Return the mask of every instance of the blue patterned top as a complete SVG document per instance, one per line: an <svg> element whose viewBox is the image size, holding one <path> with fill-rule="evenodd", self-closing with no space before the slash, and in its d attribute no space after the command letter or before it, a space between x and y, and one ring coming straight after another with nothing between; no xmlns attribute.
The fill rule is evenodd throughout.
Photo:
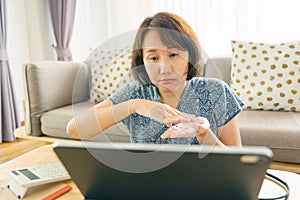
<svg viewBox="0 0 300 200"><path fill-rule="evenodd" d="M218 79L198 77L187 81L186 87L178 104L177 109L182 112L197 116L201 116L207 118L210 124L210 127L213 133L216 134L217 128L224 125L239 113L242 109L243 104L237 97L226 83ZM157 121L135 113L129 116L122 121L127 127L130 134L131 143L157 143L162 144L166 143L183 144L198 144L196 137L192 138L169 138L163 139L159 137L169 128L167 126ZM113 104L118 104L133 99L145 99L157 102L162 102L157 89L154 85L149 84L143 85L136 81L127 84L116 92L110 98Z"/></svg>

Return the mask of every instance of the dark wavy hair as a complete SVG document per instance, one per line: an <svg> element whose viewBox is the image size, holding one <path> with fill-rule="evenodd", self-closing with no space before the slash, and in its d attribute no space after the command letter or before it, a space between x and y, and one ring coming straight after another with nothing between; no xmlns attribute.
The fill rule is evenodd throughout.
<svg viewBox="0 0 300 200"><path fill-rule="evenodd" d="M164 12L159 12L153 16L147 17L141 24L138 30L136 35L132 53L132 59L131 68L133 77L137 80L142 83L150 83L150 80L148 76L144 65L143 58L142 47L144 39L146 35L150 30L154 30L158 33L161 40L167 47L173 48L175 47L182 50L187 50L189 54L187 80L189 80L200 75L203 69L203 65L201 57L201 49L200 44L197 37L195 33L189 25L180 17L172 13Z"/></svg>

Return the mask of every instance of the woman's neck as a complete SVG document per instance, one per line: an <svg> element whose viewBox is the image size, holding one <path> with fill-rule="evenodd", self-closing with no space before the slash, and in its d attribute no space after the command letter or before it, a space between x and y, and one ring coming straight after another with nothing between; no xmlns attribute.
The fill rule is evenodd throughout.
<svg viewBox="0 0 300 200"><path fill-rule="evenodd" d="M163 103L167 104L172 107L175 108L176 108L181 98L185 88L185 84L184 87L178 88L177 87L176 91L163 91L159 90L160 97Z"/></svg>

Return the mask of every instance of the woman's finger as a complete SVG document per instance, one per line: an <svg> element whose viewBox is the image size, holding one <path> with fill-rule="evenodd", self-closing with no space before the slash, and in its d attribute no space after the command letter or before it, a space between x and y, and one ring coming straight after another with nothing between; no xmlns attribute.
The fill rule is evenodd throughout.
<svg viewBox="0 0 300 200"><path fill-rule="evenodd" d="M191 115L183 114L181 119L180 123L191 123L196 122L196 119L194 115Z"/></svg>
<svg viewBox="0 0 300 200"><path fill-rule="evenodd" d="M166 132L163 133L160 137L164 139L165 138L170 138L170 134L172 133L166 131Z"/></svg>
<svg viewBox="0 0 300 200"><path fill-rule="evenodd" d="M170 138L180 138L184 137L188 138L192 138L196 136L196 133L183 133L185 134L179 133L171 133L170 136Z"/></svg>
<svg viewBox="0 0 300 200"><path fill-rule="evenodd" d="M171 118L166 118L165 117L164 122L167 126L171 124L171 127L173 123L174 124L180 123L181 119L181 117L169 117Z"/></svg>
<svg viewBox="0 0 300 200"><path fill-rule="evenodd" d="M208 118L201 117L197 117L198 124L198 128L199 127L203 129L209 129L210 125L208 120L206 119Z"/></svg>
<svg viewBox="0 0 300 200"><path fill-rule="evenodd" d="M170 116L172 117L167 117L164 121L165 124L176 123L174 124L183 123L188 123L195 122L195 123L197 122L197 118L193 115L188 114L179 112L178 113L177 111L178 115Z"/></svg>

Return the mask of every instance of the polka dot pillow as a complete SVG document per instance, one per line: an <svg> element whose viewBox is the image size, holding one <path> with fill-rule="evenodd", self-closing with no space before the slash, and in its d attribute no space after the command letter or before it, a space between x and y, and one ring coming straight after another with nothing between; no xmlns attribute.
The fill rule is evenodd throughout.
<svg viewBox="0 0 300 200"><path fill-rule="evenodd" d="M98 103L106 99L112 95L115 91L124 85L132 80L130 72L131 62L131 47L126 47L122 49L104 50L100 48L93 51L89 58L91 67L91 84L90 97L93 102Z"/></svg>
<svg viewBox="0 0 300 200"><path fill-rule="evenodd" d="M231 82L230 84L232 88L245 104L245 108L250 109L276 110L295 111L300 111L300 41L276 44L257 43L237 41L231 41L232 51L232 61Z"/></svg>

